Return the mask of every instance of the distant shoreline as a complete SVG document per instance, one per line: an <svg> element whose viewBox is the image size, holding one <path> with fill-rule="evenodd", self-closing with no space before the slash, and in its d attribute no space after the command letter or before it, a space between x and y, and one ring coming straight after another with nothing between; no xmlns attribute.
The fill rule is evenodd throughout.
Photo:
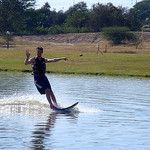
<svg viewBox="0 0 150 150"><path fill-rule="evenodd" d="M36 35L28 36L15 36L13 41L11 41L10 49L6 49L6 45L0 45L1 56L0 57L0 71L27 72L31 72L31 65L26 66L24 65L25 55L25 51L27 48L30 52L32 57L36 55L35 51L37 46L42 46L44 49L43 57L52 58L66 57L69 59L66 61L59 61L61 62L47 64L47 73L67 74L92 75L114 76L131 77L145 77L149 78L150 76L150 33L143 33L142 37L146 40L142 41L138 46L133 44L129 44L116 46L111 46L108 41L104 40L101 36L98 36L98 33L88 33L86 34L65 34L61 35L41 36L34 36ZM72 39L72 43L63 42L68 39L68 38ZM55 42L51 42L52 39L53 41L55 36ZM140 35L141 37L141 33L136 33ZM60 41L61 39L61 43L56 43ZM93 42L87 42L91 40Z"/></svg>
<svg viewBox="0 0 150 150"><path fill-rule="evenodd" d="M51 71L47 71L46 74L60 74L64 75L62 74L67 75L82 75L97 76L103 76L118 77L128 77L143 78L150 78L150 75L137 75L133 74L135 75L127 74L112 74L100 72L98 73L90 73L92 72L87 73L73 72L58 72L60 71L56 72L58 71L55 72ZM30 70L13 70L3 69L5 70L1 69L0 68L0 72L4 72L19 73L32 73L32 71Z"/></svg>

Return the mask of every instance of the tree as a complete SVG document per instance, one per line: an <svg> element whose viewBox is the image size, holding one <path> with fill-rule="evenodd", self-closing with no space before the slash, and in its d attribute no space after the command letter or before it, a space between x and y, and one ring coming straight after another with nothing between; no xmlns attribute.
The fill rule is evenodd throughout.
<svg viewBox="0 0 150 150"><path fill-rule="evenodd" d="M124 19L122 14L122 10L112 5L114 4L110 3L106 4L108 5L98 4L100 3L93 5L92 10L91 8L90 20L90 24L91 28L93 28L95 32L97 32L101 31L103 27L118 26L123 26L124 24Z"/></svg>
<svg viewBox="0 0 150 150"><path fill-rule="evenodd" d="M37 32L35 30L39 24L40 16L37 10L36 10L32 8L28 9L27 9L25 13L25 23L26 21L25 26L24 33L29 33L32 34Z"/></svg>
<svg viewBox="0 0 150 150"><path fill-rule="evenodd" d="M132 29L130 30L137 31L141 30L141 29L144 24L148 24L150 19L150 0L144 0L140 2L139 2L133 6L134 7L130 9L128 15L127 13L125 18L126 20L126 25Z"/></svg>
<svg viewBox="0 0 150 150"><path fill-rule="evenodd" d="M133 31L137 31L141 30L142 23L139 15L138 12L131 8L129 11L129 14L128 12L125 16L124 14L125 22L125 26L127 26Z"/></svg>
<svg viewBox="0 0 150 150"><path fill-rule="evenodd" d="M35 1L36 0L19 0L21 1L17 0L0 0L0 31L3 35L6 31L14 32L17 33L24 30L25 28L25 10L30 7L34 5Z"/></svg>
<svg viewBox="0 0 150 150"><path fill-rule="evenodd" d="M124 10L120 7L121 8L113 6L113 4L112 3L108 3L107 5L109 13L111 16L110 15L112 24L110 25L115 26L124 26L124 22L123 11Z"/></svg>
<svg viewBox="0 0 150 150"><path fill-rule="evenodd" d="M140 18L144 23L146 19L149 18L150 18L150 0L144 0L140 2L139 1L136 5L135 4L133 8L134 10L135 11L139 14Z"/></svg>
<svg viewBox="0 0 150 150"><path fill-rule="evenodd" d="M65 22L66 16L63 12L63 11L56 12L55 10L51 11L50 8L52 7L48 4L50 3L45 3L45 5L39 9L34 11L36 11L36 24L37 26L33 29L35 30L31 30L39 34L46 34L51 33L53 34L58 32L59 33L61 32L62 34L62 29L60 29L62 24ZM33 21L35 18L34 16Z"/></svg>
<svg viewBox="0 0 150 150"><path fill-rule="evenodd" d="M87 25L88 23L89 18L88 13L89 13L87 7L86 3L82 2L79 2L79 3L70 8L70 11L69 9L68 14L65 25L67 26L65 27L71 27L77 29L79 33L81 30L81 28L89 26Z"/></svg>
<svg viewBox="0 0 150 150"><path fill-rule="evenodd" d="M82 8L86 9L87 8L87 4L84 2L80 2L71 7L65 12L67 16L70 16L76 11L84 9Z"/></svg>

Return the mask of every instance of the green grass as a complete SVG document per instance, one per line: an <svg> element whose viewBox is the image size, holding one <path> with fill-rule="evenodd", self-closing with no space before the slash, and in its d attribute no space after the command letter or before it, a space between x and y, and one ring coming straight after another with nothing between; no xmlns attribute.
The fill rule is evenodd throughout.
<svg viewBox="0 0 150 150"><path fill-rule="evenodd" d="M0 70L3 71L17 71L22 72L31 71L31 67L30 65L26 66L24 65L25 55L25 49L29 49L31 53L31 57L35 56L36 55L36 51L35 50L37 46L43 46L44 50L43 57L49 58L68 57L68 61L60 61L56 63L51 63L47 64L47 71L50 72L55 73L78 74L104 75L119 76L125 76L150 77L150 53L139 53L135 54L125 53L111 53L97 54L96 51L95 45L89 44L75 44L77 45L53 44L43 43L39 45L38 44L40 43L36 42L29 42L29 40L26 44L26 42L19 42L22 44L14 43L16 44L14 48L10 48L9 50L2 48L0 48ZM81 57L79 56L82 52L83 56Z"/></svg>

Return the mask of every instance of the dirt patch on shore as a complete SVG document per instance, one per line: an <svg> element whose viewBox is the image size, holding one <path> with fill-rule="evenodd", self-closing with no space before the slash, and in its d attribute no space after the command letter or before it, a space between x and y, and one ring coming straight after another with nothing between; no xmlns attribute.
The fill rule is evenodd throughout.
<svg viewBox="0 0 150 150"><path fill-rule="evenodd" d="M139 38L141 40L145 41L146 42L150 42L150 32L139 32L135 33Z"/></svg>
<svg viewBox="0 0 150 150"><path fill-rule="evenodd" d="M68 44L68 43L72 44L83 43L99 43L104 40L103 36L99 33L70 33L66 34L62 34L48 35L27 35L19 36L22 40L33 41L45 42L56 43L64 43ZM139 32L135 33L140 39L141 40L143 40L147 42L150 42L150 32Z"/></svg>
<svg viewBox="0 0 150 150"><path fill-rule="evenodd" d="M43 42L58 43L67 43L65 44L70 43L70 44L85 43L98 43L103 40L103 37L98 33L70 33L66 34L62 34L48 35L27 35L21 36L22 40L35 41Z"/></svg>

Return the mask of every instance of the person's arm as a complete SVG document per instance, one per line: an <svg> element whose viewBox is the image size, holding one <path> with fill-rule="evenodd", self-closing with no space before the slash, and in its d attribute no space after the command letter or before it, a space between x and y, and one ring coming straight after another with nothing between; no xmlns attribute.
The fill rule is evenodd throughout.
<svg viewBox="0 0 150 150"><path fill-rule="evenodd" d="M24 64L27 65L34 63L35 59L34 61L34 58L29 59L30 55L29 51L27 49L26 51L26 58Z"/></svg>
<svg viewBox="0 0 150 150"><path fill-rule="evenodd" d="M65 57L61 57L63 58L57 58L49 59L45 59L46 63L56 62L62 60L69 60Z"/></svg>

